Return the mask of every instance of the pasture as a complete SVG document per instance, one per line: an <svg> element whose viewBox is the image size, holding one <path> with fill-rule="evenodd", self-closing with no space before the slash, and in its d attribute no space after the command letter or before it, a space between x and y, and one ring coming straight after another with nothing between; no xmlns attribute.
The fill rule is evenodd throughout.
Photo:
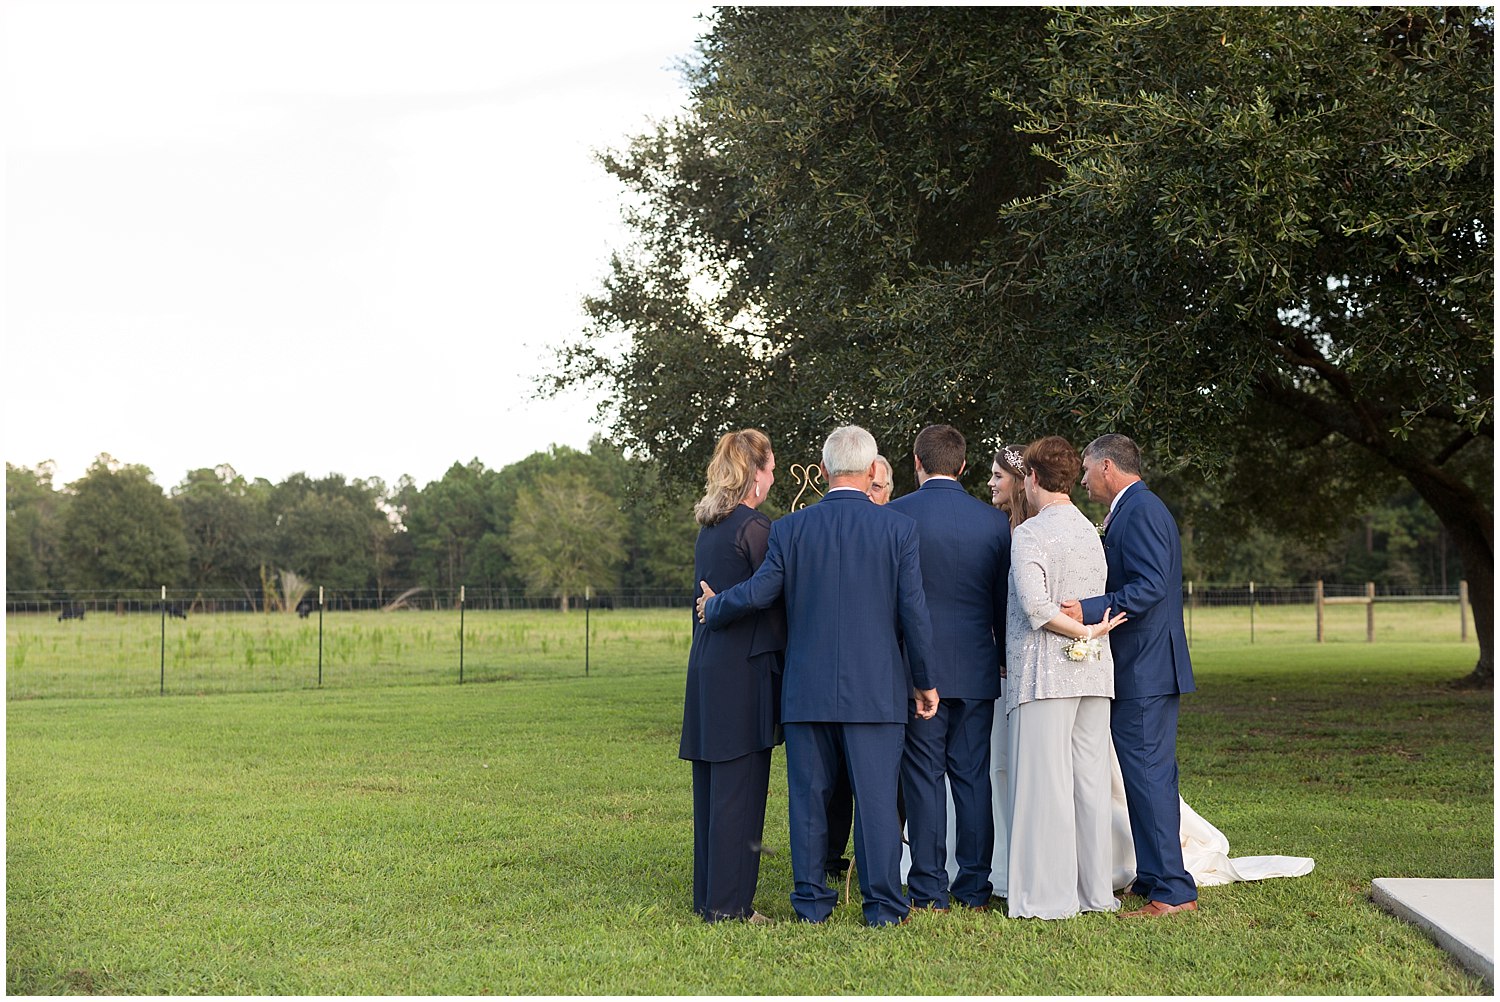
<svg viewBox="0 0 1500 1002"><path fill-rule="evenodd" d="M167 620L165 627L165 666L162 670L163 626L159 613L92 614L82 621L59 621L45 614L7 616L7 699L157 695L164 686L167 694L196 694L300 689L319 686L319 624L316 614L305 620L290 614L222 613ZM586 646L590 668L629 673L661 670L666 659L685 664L691 633L690 608L674 610L594 611L586 618L583 612L469 611L462 616L464 681L509 681L565 678L584 675ZM322 688L458 683L460 659L460 614L456 611L326 612L321 628Z"/></svg>
<svg viewBox="0 0 1500 1002"><path fill-rule="evenodd" d="M6 616L7 699L99 697L297 690L319 686L319 620L282 613L219 613L165 621L153 612L95 613L82 620L59 621L46 612ZM463 615L462 657L464 681L533 681L580 676L589 673L636 674L681 669L690 643L691 609L578 611L469 611ZM460 614L455 611L329 611L322 620L321 688L458 683L460 659ZM1192 646L1304 644L1315 639L1315 617L1311 605L1199 607L1190 621ZM1378 604L1376 642L1457 642L1460 615L1456 603L1417 602ZM1326 609L1324 648L1366 643L1365 608L1339 604Z"/></svg>
<svg viewBox="0 0 1500 1002"><path fill-rule="evenodd" d="M1371 905L1368 884L1377 876L1488 877L1493 875L1493 697L1450 687L1474 661L1476 645L1457 643L1456 609L1442 606L1426 638L1418 609L1391 606L1394 639L1363 643L1363 610L1353 610L1348 638L1323 643L1272 641L1248 643L1238 619L1197 610L1194 648L1200 691L1184 700L1180 745L1185 799L1228 835L1233 854L1312 855L1317 869L1303 878L1203 889L1201 914L1139 924L1096 915L1059 923L1007 920L1002 913L927 915L900 929L866 930L849 902L822 928L791 923L784 759L776 752L758 907L778 924L705 926L692 915L690 770L676 756L688 624L686 610L595 614L590 678L583 678L581 614L513 613L475 631L508 649L491 653L488 680L457 686L455 664L426 668L416 633L384 634L380 671L353 654L316 689L304 668L249 692L231 653L193 688L156 695L155 661L144 651L144 682L128 694L92 691L135 678L100 663L48 663L40 654L55 637L58 662L76 623L8 623L7 648L28 635L28 690L7 700L7 988L10 993L523 994L1487 994L1420 932ZM376 623L445 633L444 613L370 615L358 622L368 652Z"/></svg>

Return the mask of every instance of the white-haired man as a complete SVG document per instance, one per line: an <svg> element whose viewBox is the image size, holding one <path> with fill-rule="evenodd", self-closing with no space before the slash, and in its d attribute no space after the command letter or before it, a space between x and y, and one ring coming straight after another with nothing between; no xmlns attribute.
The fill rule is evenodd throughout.
<svg viewBox="0 0 1500 1002"><path fill-rule="evenodd" d="M865 919L873 927L905 922L909 909L900 885L901 838L895 798L909 704L915 698L917 715L929 719L937 710L938 694L929 681L931 628L923 590L916 525L909 517L873 503L866 494L876 474L878 449L870 433L854 425L833 431L824 443L822 468L830 489L821 501L774 522L764 563L752 578L716 596L703 581L697 607L700 618L714 629L785 597L788 625L783 694L783 722L786 735L794 911L803 921L824 922L838 899L825 880L828 796L842 751L857 804L855 848ZM902 656L902 637L910 663L910 678Z"/></svg>

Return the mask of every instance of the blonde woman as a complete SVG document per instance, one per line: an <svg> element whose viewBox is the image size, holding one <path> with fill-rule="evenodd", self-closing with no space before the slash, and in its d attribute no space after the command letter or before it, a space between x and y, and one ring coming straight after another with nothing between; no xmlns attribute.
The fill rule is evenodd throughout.
<svg viewBox="0 0 1500 1002"><path fill-rule="evenodd" d="M768 919L753 908L758 872L772 749L778 738L781 669L786 630L784 606L779 602L770 609L750 614L721 630L712 631L695 619L689 655L680 757L692 762L694 813L694 909L706 922L734 919L765 923ZM767 435L755 429L728 432L719 441L708 467L705 493L694 509L700 528L695 550L694 581L707 581L715 591L722 591L752 576L766 556L771 520L755 510L765 499L774 482L774 455Z"/></svg>

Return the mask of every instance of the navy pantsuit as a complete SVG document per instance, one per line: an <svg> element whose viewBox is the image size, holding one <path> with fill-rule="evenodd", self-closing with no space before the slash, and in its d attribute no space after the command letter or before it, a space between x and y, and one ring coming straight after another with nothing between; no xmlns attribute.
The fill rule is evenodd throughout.
<svg viewBox="0 0 1500 1002"><path fill-rule="evenodd" d="M836 894L826 886L827 800L836 770L833 748L843 750L856 803L853 838L866 921L872 925L890 924L904 919L909 907L900 892L900 836L896 807L897 779L912 686L929 689L931 628L922 587L916 524L904 514L873 504L861 491L835 488L816 504L786 516L772 525L765 561L751 579L709 599L705 607L706 624L717 630L784 597L788 623L782 710L786 732L794 911L805 921L822 922L832 911ZM903 636L910 662L910 676L900 648Z"/></svg>
<svg viewBox="0 0 1500 1002"><path fill-rule="evenodd" d="M1137 863L1135 893L1170 905L1197 900L1196 885L1182 861L1176 737L1179 696L1195 689L1183 620L1181 546L1177 526L1165 504L1138 480L1122 491L1109 518L1104 544L1108 573L1105 594L1081 600L1084 623L1099 623L1107 607L1113 615L1124 611L1129 619L1109 634L1116 675L1115 696L1111 711L1112 736L1124 783Z"/></svg>
<svg viewBox="0 0 1500 1002"><path fill-rule="evenodd" d="M994 842L994 814L990 770L991 735L996 698L1000 696L1010 559L1009 519L1002 512L968 494L956 479L929 478L914 492L892 501L890 506L917 522L924 592L933 628L933 662L930 675L942 698L937 716L925 721L909 714L901 775L907 810L907 829L911 860L907 883L913 905L947 907L950 895L971 908L985 904L992 894L991 873ZM957 875L950 890L946 858L947 801L943 785L946 776L954 800Z"/></svg>
<svg viewBox="0 0 1500 1002"><path fill-rule="evenodd" d="M712 632L694 619L693 640L689 655L680 757L693 761L694 847L693 909L707 921L751 916L757 882L771 757L779 716L781 653L785 645L785 615L780 603L772 603L765 609L740 620L727 629ZM771 520L742 504L717 524L701 528L695 550L695 581L706 580L711 588L727 588L750 577L765 558Z"/></svg>
<svg viewBox="0 0 1500 1002"><path fill-rule="evenodd" d="M694 875L693 899L695 912L710 921L747 917L753 913L753 899L758 877L760 855L758 847L763 831L772 752L769 748L723 762L693 761Z"/></svg>

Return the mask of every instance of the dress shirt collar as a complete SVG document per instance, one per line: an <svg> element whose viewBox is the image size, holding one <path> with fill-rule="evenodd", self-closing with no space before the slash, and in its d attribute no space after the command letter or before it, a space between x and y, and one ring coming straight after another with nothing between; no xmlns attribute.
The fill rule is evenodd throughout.
<svg viewBox="0 0 1500 1002"><path fill-rule="evenodd" d="M1135 487L1144 483L1142 480L1137 480L1128 485L1117 494L1111 503L1110 508L1106 516L1106 521L1110 521L1122 499Z"/></svg>

